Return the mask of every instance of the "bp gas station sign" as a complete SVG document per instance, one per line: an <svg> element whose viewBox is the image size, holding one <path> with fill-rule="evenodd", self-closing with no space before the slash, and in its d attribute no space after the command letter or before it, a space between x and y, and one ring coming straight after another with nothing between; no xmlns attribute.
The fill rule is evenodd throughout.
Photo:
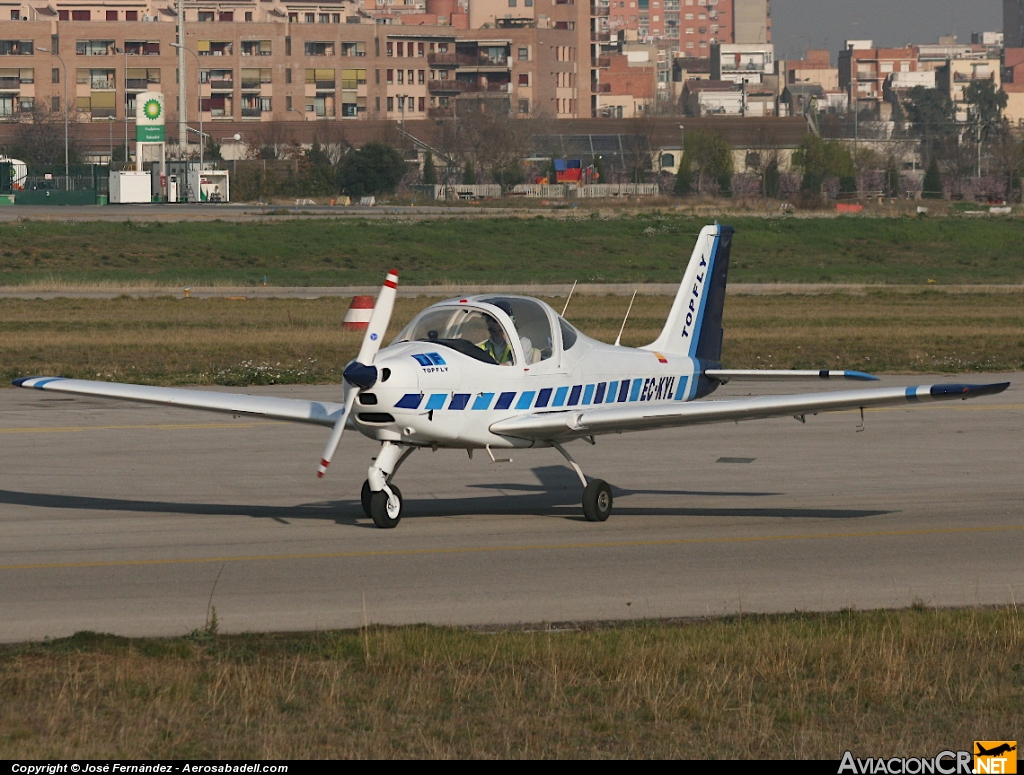
<svg viewBox="0 0 1024 775"><path fill-rule="evenodd" d="M136 100L136 141L143 143L165 143L164 95L159 92L144 92L137 95Z"/></svg>

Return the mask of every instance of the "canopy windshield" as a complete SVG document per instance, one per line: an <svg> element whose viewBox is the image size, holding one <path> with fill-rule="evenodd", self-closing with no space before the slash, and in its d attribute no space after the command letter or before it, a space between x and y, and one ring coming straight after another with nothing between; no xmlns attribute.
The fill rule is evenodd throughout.
<svg viewBox="0 0 1024 775"><path fill-rule="evenodd" d="M459 306L428 309L419 315L396 337L395 342L418 341L432 342L452 348L483 362L505 365L513 365L516 356L509 342L514 341L494 315L480 309Z"/></svg>

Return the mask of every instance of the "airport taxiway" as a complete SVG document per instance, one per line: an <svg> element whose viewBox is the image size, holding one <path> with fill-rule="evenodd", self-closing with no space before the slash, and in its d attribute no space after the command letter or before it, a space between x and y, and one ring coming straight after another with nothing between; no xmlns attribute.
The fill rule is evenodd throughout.
<svg viewBox="0 0 1024 775"><path fill-rule="evenodd" d="M132 635L179 635L203 627L213 606L222 632L353 627L365 622L476 625L695 616L731 613L927 605L1015 604L1024 596L1024 374L886 377L881 385L1012 381L1009 391L980 400L868 411L863 431L856 411L809 417L805 426L789 418L604 437L571 447L586 472L613 484L616 504L609 522L593 525L582 520L579 482L553 449L515 452L513 463L493 464L484 453L417 451L395 477L406 499L406 515L396 530L377 530L362 514L357 495L376 445L350 430L326 479L316 480L315 469L327 433L323 428L14 389L0 390L0 642L59 637L84 629ZM337 387L280 386L247 391L336 399ZM756 393L848 388L849 384L815 382L756 385ZM715 397L755 392L732 383Z"/></svg>

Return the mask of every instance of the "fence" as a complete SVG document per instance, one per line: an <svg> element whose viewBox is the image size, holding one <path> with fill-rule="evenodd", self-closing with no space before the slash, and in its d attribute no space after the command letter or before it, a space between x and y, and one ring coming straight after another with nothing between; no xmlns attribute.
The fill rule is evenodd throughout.
<svg viewBox="0 0 1024 775"><path fill-rule="evenodd" d="M604 198L624 196L651 196L659 193L657 184L596 184L581 186L573 184L521 184L513 187L505 196L520 196L534 198ZM502 196L501 187L495 184L479 184L475 185L453 184L447 186L439 184L435 185L410 185L409 189L437 200L447 199L447 192L451 190L451 198L471 199L488 198L498 198Z"/></svg>

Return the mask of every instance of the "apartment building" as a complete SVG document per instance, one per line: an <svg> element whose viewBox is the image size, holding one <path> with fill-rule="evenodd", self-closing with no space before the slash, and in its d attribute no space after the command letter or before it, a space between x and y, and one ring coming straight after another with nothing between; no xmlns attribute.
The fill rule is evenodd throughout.
<svg viewBox="0 0 1024 775"><path fill-rule="evenodd" d="M894 73L909 73L918 71L918 53L915 47L895 48L876 48L871 40L850 40L839 54L838 66L840 87L847 91L851 105L859 112L867 112L886 121L891 113L891 105L884 101L885 81Z"/></svg>
<svg viewBox="0 0 1024 775"><path fill-rule="evenodd" d="M228 3L187 3L185 28L187 120L213 124L219 121L301 121L378 119L410 120L456 114L459 101L484 102L523 115L576 116L577 104L576 32L552 26L468 30L449 24L378 24L356 4L302 6L254 0ZM0 10L10 17L0 22L0 120L13 119L41 103L61 111L64 97L79 120L133 119L135 94L151 89L165 93L171 134L177 119L177 62L175 17L170 7L141 2L58 3L48 7L6 4Z"/></svg>

